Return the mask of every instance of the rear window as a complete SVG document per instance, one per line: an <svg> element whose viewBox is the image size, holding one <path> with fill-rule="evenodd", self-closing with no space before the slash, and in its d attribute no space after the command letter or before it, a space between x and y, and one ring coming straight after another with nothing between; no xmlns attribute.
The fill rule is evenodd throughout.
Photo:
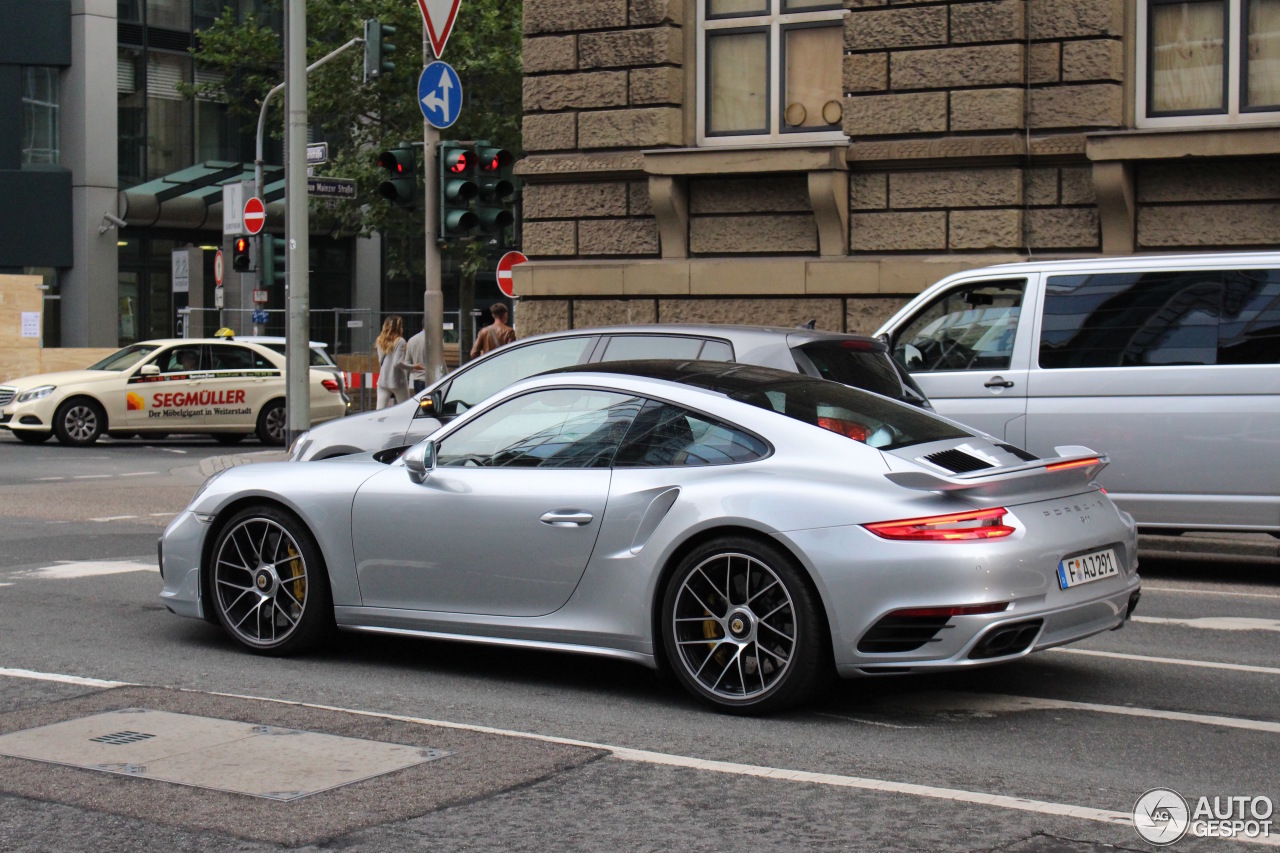
<svg viewBox="0 0 1280 853"><path fill-rule="evenodd" d="M328 356L324 350L314 347L309 347L309 362L310 366L321 367L336 367L336 365ZM286 343L264 343L258 342L263 346L281 355L286 355Z"/></svg>
<svg viewBox="0 0 1280 853"><path fill-rule="evenodd" d="M813 365L821 378L867 390L902 400L905 396L902 381L887 352L864 348L863 342L853 342L858 346L850 346L838 341L812 343L797 348Z"/></svg>

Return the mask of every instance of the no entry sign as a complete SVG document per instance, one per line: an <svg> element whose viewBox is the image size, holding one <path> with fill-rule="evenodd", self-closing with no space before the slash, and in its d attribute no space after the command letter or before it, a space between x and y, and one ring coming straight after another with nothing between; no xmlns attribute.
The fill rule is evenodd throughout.
<svg viewBox="0 0 1280 853"><path fill-rule="evenodd" d="M251 235L256 235L264 228L266 216L263 200L257 197L251 197L244 203L243 220L245 230Z"/></svg>
<svg viewBox="0 0 1280 853"><path fill-rule="evenodd" d="M517 265L528 261L527 257L519 251L509 251L501 257L498 263L496 276L499 288L503 294L510 298L515 297L512 269Z"/></svg>

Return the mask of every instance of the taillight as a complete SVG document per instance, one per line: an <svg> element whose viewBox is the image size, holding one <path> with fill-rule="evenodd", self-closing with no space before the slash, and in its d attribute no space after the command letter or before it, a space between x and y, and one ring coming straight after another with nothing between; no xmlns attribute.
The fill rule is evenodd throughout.
<svg viewBox="0 0 1280 853"><path fill-rule="evenodd" d="M853 421L829 417L819 417L816 422L820 427L860 442L865 442L869 432L868 427L863 424Z"/></svg>
<svg viewBox="0 0 1280 853"><path fill-rule="evenodd" d="M890 617L902 617L925 618L943 617L948 618L955 616L970 615L983 615L997 613L1006 611L1009 605L1008 601L984 604L960 606L912 608L897 610L889 614Z"/></svg>
<svg viewBox="0 0 1280 853"><path fill-rule="evenodd" d="M322 382L322 386L327 390L333 393L337 393L340 389L338 382L332 379L324 379Z"/></svg>
<svg viewBox="0 0 1280 853"><path fill-rule="evenodd" d="M1071 468L1084 467L1100 463L1101 459L1096 457L1047 464L1045 467L1047 471L1070 469Z"/></svg>
<svg viewBox="0 0 1280 853"><path fill-rule="evenodd" d="M840 348L845 349L863 351L872 351L875 347L874 341L854 340L845 340L840 343Z"/></svg>
<svg viewBox="0 0 1280 853"><path fill-rule="evenodd" d="M989 509L920 518L880 522L863 525L869 531L882 538L894 540L935 541L954 541L1002 538L1014 533L1016 528L1003 524L1002 519L1009 512L1004 508Z"/></svg>

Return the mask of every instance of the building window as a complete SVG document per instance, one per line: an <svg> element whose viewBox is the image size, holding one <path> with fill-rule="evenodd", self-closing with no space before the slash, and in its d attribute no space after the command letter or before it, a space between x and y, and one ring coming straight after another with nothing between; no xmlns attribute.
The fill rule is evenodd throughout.
<svg viewBox="0 0 1280 853"><path fill-rule="evenodd" d="M698 13L699 39L698 80L698 144L744 144L843 141L842 116L843 4L829 0L700 0Z"/></svg>
<svg viewBox="0 0 1280 853"><path fill-rule="evenodd" d="M180 94L178 84L183 83L190 84L192 60L187 56L148 51L146 64L147 144L146 165L148 179L162 177L192 165L192 143L193 125L191 104Z"/></svg>
<svg viewBox="0 0 1280 853"><path fill-rule="evenodd" d="M21 165L58 165L60 152L59 117L60 91L58 69L53 67L30 66L22 68L22 142Z"/></svg>
<svg viewBox="0 0 1280 853"><path fill-rule="evenodd" d="M1274 122L1280 109L1280 0L1149 0L1139 6L1139 34L1144 43L1137 76L1138 126L1194 126Z"/></svg>

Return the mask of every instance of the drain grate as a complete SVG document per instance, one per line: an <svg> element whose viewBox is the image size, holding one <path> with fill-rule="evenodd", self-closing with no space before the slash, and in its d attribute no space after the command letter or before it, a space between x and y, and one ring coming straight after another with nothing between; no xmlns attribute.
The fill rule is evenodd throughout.
<svg viewBox="0 0 1280 853"><path fill-rule="evenodd" d="M124 745L143 741L155 737L153 734L130 731L123 731L97 737L89 738L91 742L103 743L113 745Z"/></svg>

